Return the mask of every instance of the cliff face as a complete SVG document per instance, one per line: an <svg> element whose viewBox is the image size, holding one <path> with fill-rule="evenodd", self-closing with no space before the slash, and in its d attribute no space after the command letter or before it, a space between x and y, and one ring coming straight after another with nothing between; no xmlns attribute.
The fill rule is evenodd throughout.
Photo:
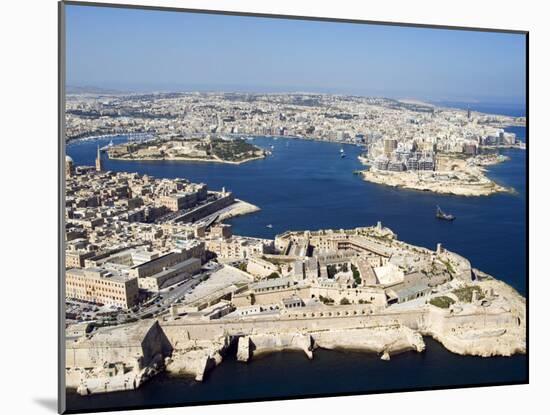
<svg viewBox="0 0 550 415"><path fill-rule="evenodd" d="M463 355L472 355L485 357L496 356L510 356L518 353L523 354L527 352L526 339L526 321L525 317L526 307L525 299L511 287L499 281L489 278L476 284L486 293L484 299L473 304L469 303L465 304L460 303L448 310L441 310L432 306L425 320L425 325L420 328L422 333L431 336L442 344L451 352Z"/></svg>
<svg viewBox="0 0 550 415"><path fill-rule="evenodd" d="M166 372L177 375L191 376L197 381L202 381L207 372L222 362L222 353L225 348L224 342L220 341L207 344L197 345L184 349L175 350L171 357L166 361Z"/></svg>
<svg viewBox="0 0 550 415"><path fill-rule="evenodd" d="M459 288L445 293L455 299L448 309L421 303L416 309L355 310L333 306L317 311L286 313L271 319L250 319L199 321L191 320L166 321L159 325L156 321L144 322L119 328L103 329L94 335L67 341L67 386L76 388L83 394L134 389L161 370L180 375L189 375L202 382L208 371L222 362L224 353L232 342L237 342L237 360L245 362L260 354L288 350L301 350L311 359L316 348L333 349L348 349L381 354L382 360L389 360L392 354L408 351L422 352L426 349L422 335L432 336L451 352L463 355L490 356L506 356L526 352L526 300L509 286L474 270L479 279L473 288L472 283L460 282ZM460 299L468 291L472 297Z"/></svg>
<svg viewBox="0 0 550 415"><path fill-rule="evenodd" d="M238 346L237 359L244 362L248 361L252 356L264 353L268 353L286 350L300 350L304 352L309 359L313 358L313 339L309 334L295 333L274 333L272 334L263 334L240 337L238 341Z"/></svg>
<svg viewBox="0 0 550 415"><path fill-rule="evenodd" d="M421 335L417 332L407 327L399 325L393 325L391 326L348 330L328 331L312 333L316 346L326 349L346 349L378 353L382 353L386 361L392 353L393 354L408 351L422 352L426 348Z"/></svg>
<svg viewBox="0 0 550 415"><path fill-rule="evenodd" d="M238 338L237 360L246 362L255 356L265 353L269 353L287 350L299 350L304 352L308 358L313 359L315 348L334 349L344 349L380 353L386 361L392 354L412 350L420 353L425 349L425 345L420 334L404 326L396 325L385 327L369 328L299 333L279 333L245 336Z"/></svg>
<svg viewBox="0 0 550 415"><path fill-rule="evenodd" d="M86 336L73 340L68 340L66 346L66 386L77 389L77 392L83 395L122 390L136 389L144 382L164 368L164 358L172 352L172 348L162 329L156 320L121 327L106 329L90 336Z"/></svg>
<svg viewBox="0 0 550 415"><path fill-rule="evenodd" d="M520 341L517 333L513 331L508 331L505 329L498 329L494 330L483 330L458 334L442 333L431 333L432 337L443 345L448 350L454 353L462 355L471 355L484 357L499 356L511 356L515 354L522 354L526 353L526 345L524 341Z"/></svg>

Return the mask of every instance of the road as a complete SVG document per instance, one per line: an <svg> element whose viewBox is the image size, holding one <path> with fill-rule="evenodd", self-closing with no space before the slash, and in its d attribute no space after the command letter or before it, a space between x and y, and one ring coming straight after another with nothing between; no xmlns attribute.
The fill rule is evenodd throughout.
<svg viewBox="0 0 550 415"><path fill-rule="evenodd" d="M131 316L137 318L142 318L148 314L157 315L167 311L169 307L180 299L184 298L185 294L191 290L201 282L209 277L211 273L218 269L217 268L200 273L194 276L185 282L177 284L162 290L158 293L161 299L146 307L139 310Z"/></svg>

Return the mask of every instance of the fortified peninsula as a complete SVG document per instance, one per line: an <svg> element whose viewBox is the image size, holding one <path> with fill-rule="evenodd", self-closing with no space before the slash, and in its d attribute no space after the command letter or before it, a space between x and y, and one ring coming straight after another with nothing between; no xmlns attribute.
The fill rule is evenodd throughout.
<svg viewBox="0 0 550 415"><path fill-rule="evenodd" d="M202 140L177 138L165 139L156 139L139 142L131 142L107 147L109 159L138 161L145 160L188 161L217 162L222 163L239 164L250 161L265 158L266 151L241 139L224 139L220 138L214 139L208 137Z"/></svg>
<svg viewBox="0 0 550 415"><path fill-rule="evenodd" d="M481 356L508 356L526 351L526 300L511 287L472 267L467 259L438 245L434 250L407 244L383 224L346 230L288 231L270 240L233 235L231 226L218 220L223 211L232 208L234 201L228 192L211 192L203 185L179 179L156 179L135 174L103 172L100 156L95 167L74 167L69 157L66 162L67 190L66 217L66 282L67 312L65 369L68 387L83 395L137 388L161 370L202 380L236 346L238 359L245 362L260 354L282 350L301 350L312 360L317 348L365 350L387 361L394 354L407 351L421 352L425 349L424 336L431 336L453 353Z"/></svg>
<svg viewBox="0 0 550 415"><path fill-rule="evenodd" d="M463 196L486 196L498 193L511 192L515 190L503 186L496 183L485 175L486 171L484 167L506 161L507 157L493 155L483 156L481 155L467 158L462 156L441 154L435 156L435 161L429 161L430 165L434 164L428 169L416 170L390 170L378 161L371 165L369 169L360 172L363 179L370 182L405 189ZM365 164L369 163L364 157L360 160Z"/></svg>

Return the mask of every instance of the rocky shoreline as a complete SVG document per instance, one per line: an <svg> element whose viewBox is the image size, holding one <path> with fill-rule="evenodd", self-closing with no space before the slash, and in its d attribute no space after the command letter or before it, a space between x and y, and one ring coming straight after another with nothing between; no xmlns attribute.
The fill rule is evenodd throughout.
<svg viewBox="0 0 550 415"><path fill-rule="evenodd" d="M258 212L261 210L258 206L252 204L235 198L235 203L223 211L219 216L218 220L222 221L230 219L236 217Z"/></svg>
<svg viewBox="0 0 550 415"><path fill-rule="evenodd" d="M428 336L440 343L449 351L456 354L489 358L495 356L509 356L526 353L525 299L510 286L476 270L483 280L478 282L478 286L487 293L488 298L492 298L493 304L489 305L483 301L478 305L458 303L450 309L443 309L427 304L423 306L418 318L418 325L413 328L401 323L397 317L393 323L366 327L326 330L307 330L264 333L245 335L234 338L224 337L212 342L204 342L201 346L195 342L192 351L179 354L167 365L168 372L191 375L198 381L203 380L209 370L222 363L224 355L232 340L237 343L237 361L248 362L261 355L286 351L302 351L308 359L314 359L316 349L357 351L378 354L382 360L390 360L393 355L410 351L420 353L427 349L423 338Z"/></svg>
<svg viewBox="0 0 550 415"><path fill-rule="evenodd" d="M415 173L380 172L376 172L369 170L360 171L363 180L373 183L410 190L423 191L460 196L488 196L499 193L513 193L514 190L497 184L484 177L477 183L453 183L449 181L421 180Z"/></svg>
<svg viewBox="0 0 550 415"><path fill-rule="evenodd" d="M301 351L310 359L314 359L316 349L361 351L378 354L382 360L390 360L393 355L409 351L420 353L427 349L423 337L430 336L452 353L484 357L521 355L527 352L526 299L511 287L472 267L468 260L438 245L435 252L393 239L395 234L379 223L376 227L359 228L348 234L343 230L330 238L344 235L355 244L361 243L368 249L381 255L400 255L399 259L409 252L417 256L418 260L432 260L454 275L451 279L436 279L436 273L422 288L423 295L418 291L402 296L403 301L386 301L395 297L390 290L383 292L383 302L376 302L377 292L369 289L367 301L334 301L328 304L317 302L301 306L271 308L263 312L249 313L255 306L260 308L262 291L258 291L249 305L238 306L246 291L241 290L229 300L222 293L208 299L200 310L190 303L183 308L173 304L168 313L126 325L100 328L81 335L68 337L66 343L66 386L76 389L82 395L135 389L160 371L179 376L191 376L197 381L203 381L209 372L223 362L224 356L236 350L237 360L245 362L263 354L291 350ZM316 287L308 282L301 286L283 287L281 296L310 298ZM301 232L290 232L278 236L275 243L282 247L287 240L300 241ZM309 241L326 237L325 232L307 232ZM249 204L243 204L242 209L250 209ZM267 304L274 304L271 298Z"/></svg>
<svg viewBox="0 0 550 415"><path fill-rule="evenodd" d="M235 336L223 335L201 340L194 339L187 330L166 326L162 321L158 327L170 334L166 337L163 333L156 333L155 349L166 349L157 343L168 340L170 351L162 355L158 353L147 365L140 365L131 370L122 370L120 375L106 377L103 367L89 372L71 370L67 372L67 387L76 389L79 394L84 395L122 390L135 389L159 372L164 371L175 376L189 376L200 382L204 380L208 373L222 362L230 346L236 342L237 348L236 356L239 361L246 362L265 354L291 350L303 352L309 359L314 359L316 349L359 351L378 354L382 360L390 360L392 355L410 351L421 353L427 349L422 336L429 336L443 345L446 349L455 354L485 357L498 356L509 356L526 353L525 299L509 286L488 276L479 285L489 292L495 292L496 306L464 304L451 309L443 309L427 304L418 313L416 327L401 323L397 313L393 323L363 327L327 330L289 330L280 333L268 332ZM494 322L480 324L481 319ZM370 317L377 319L376 313Z"/></svg>
<svg viewBox="0 0 550 415"><path fill-rule="evenodd" d="M191 162L212 163L216 163L238 165L252 161L264 159L267 156L264 155L260 156L256 156L237 161L233 161L225 160L218 158L212 158L178 157L168 158L146 157L131 158L129 157L119 157L109 156L109 160L128 161L164 161Z"/></svg>

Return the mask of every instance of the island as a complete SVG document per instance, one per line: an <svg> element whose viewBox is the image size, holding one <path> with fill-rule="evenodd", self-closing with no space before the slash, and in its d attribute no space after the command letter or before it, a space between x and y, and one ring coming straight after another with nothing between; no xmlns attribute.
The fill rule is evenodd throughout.
<svg viewBox="0 0 550 415"><path fill-rule="evenodd" d="M99 156L95 167L74 166L69 156L66 160L67 198L65 212L65 255L66 337L64 363L67 387L83 395L135 389L162 371L202 381L233 350L243 364L263 353L297 349L313 360L317 349L353 349L376 354L385 361L402 352L422 353L426 348L424 337L431 337L455 354L487 357L526 354L526 299L509 285L473 267L468 259L438 243L433 249L408 244L381 223L351 229L291 230L278 234L274 239L235 235L231 225L221 219L237 202L229 192L209 190L206 185L182 179L160 179L138 174L104 171ZM248 211L246 202L240 200L240 207Z"/></svg>
<svg viewBox="0 0 550 415"><path fill-rule="evenodd" d="M157 139L138 141L132 141L121 144L108 146L106 150L109 158L116 160L129 160L133 161L148 160L189 161L216 162L234 164L239 164L264 158L268 152L240 138L232 138L228 139L207 137L203 140L181 138Z"/></svg>

